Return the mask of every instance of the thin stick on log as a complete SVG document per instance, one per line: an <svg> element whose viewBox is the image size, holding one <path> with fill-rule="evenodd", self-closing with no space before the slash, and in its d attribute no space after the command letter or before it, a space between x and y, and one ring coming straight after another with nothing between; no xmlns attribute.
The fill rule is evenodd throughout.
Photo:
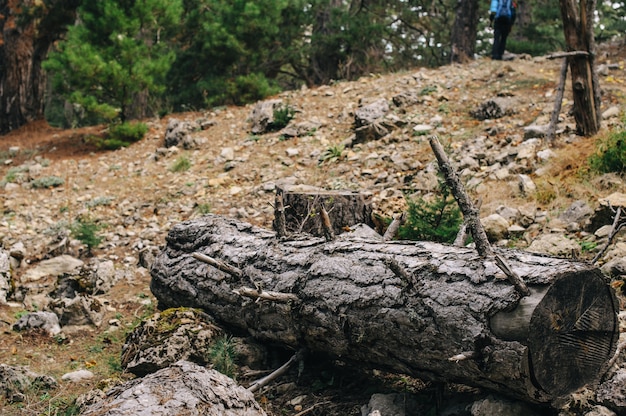
<svg viewBox="0 0 626 416"><path fill-rule="evenodd" d="M286 236L286 225L285 210L282 192L276 192L275 203L274 227L278 238Z"/></svg>
<svg viewBox="0 0 626 416"><path fill-rule="evenodd" d="M192 255L193 257L214 267L235 277L240 278L243 276L243 272L239 268L230 265L221 261L205 255L195 251Z"/></svg>
<svg viewBox="0 0 626 416"><path fill-rule="evenodd" d="M409 274L394 258L389 257L385 259L385 263L393 273L403 281L407 286L417 288L418 284L414 276Z"/></svg>
<svg viewBox="0 0 626 416"><path fill-rule="evenodd" d="M467 222L465 219L461 226L453 243L454 246L459 247L464 247L467 242L468 237ZM482 199L479 199L476 204L476 209L479 210L482 204Z"/></svg>
<svg viewBox="0 0 626 416"><path fill-rule="evenodd" d="M402 212L402 213L396 216L388 227L383 236L383 241L387 241L392 240L396 238L398 234L400 226L403 224L406 218L406 212Z"/></svg>
<svg viewBox="0 0 626 416"><path fill-rule="evenodd" d="M493 252L485 231L480 221L479 215L479 211L474 205L465 191L463 186L458 176L451 166L444 150L436 135L431 137L429 141L432 149L438 161L440 170L444 176L459 207L464 216L465 220L475 242L477 251L481 257L487 257L493 255Z"/></svg>
<svg viewBox="0 0 626 416"><path fill-rule="evenodd" d="M494 256L494 253L489 242L485 231L480 221L478 209L474 205L465 191L463 186L458 176L451 166L446 154L437 137L433 135L429 141L435 155L438 161L440 169L444 176L465 218L474 239L479 255L484 258ZM511 269L501 256L495 255L496 265L500 268L522 296L527 296L531 293L520 277L515 273Z"/></svg>
<svg viewBox="0 0 626 416"><path fill-rule="evenodd" d="M551 143L554 137L555 133L556 127L561 109L564 92L565 85L568 68L568 63L567 59L564 59L561 68L559 81L557 89L557 94L550 122L546 136L548 143Z"/></svg>
<svg viewBox="0 0 626 416"><path fill-rule="evenodd" d="M610 230L607 241L601 251L596 254L592 260L592 264L595 264L604 254L612 242L612 241L617 234L626 224L625 222L620 224L621 208L622 207L618 207L615 215L611 230Z"/></svg>
<svg viewBox="0 0 626 416"><path fill-rule="evenodd" d="M302 352L298 351L284 364L273 372L266 376L260 379L255 381L249 386L247 390L253 393L258 390L265 386L285 373L295 361L300 359Z"/></svg>
<svg viewBox="0 0 626 416"><path fill-rule="evenodd" d="M296 295L289 293L278 292L272 291L266 291L245 287L241 287L232 291L241 296L252 298L260 300L266 300L278 302L283 302L296 301L299 299Z"/></svg>
<svg viewBox="0 0 626 416"><path fill-rule="evenodd" d="M329 214L324 205L322 203L321 207L321 211L322 225L326 241L331 241L335 239L335 236L331 222Z"/></svg>
<svg viewBox="0 0 626 416"><path fill-rule="evenodd" d="M513 284L518 292L524 296L530 296L530 291L527 286L523 281L510 267L506 262L499 254L495 254L495 260L496 264L504 273L507 277L509 281Z"/></svg>

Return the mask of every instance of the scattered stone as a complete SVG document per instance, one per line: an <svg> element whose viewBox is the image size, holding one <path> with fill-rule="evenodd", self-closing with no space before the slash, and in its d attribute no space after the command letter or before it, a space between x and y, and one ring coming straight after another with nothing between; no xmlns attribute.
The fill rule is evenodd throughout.
<svg viewBox="0 0 626 416"><path fill-rule="evenodd" d="M507 399L499 398L492 396L488 396L487 398L474 402L471 408L471 416L542 416L541 412L535 410L526 403L518 401L512 401Z"/></svg>
<svg viewBox="0 0 626 416"><path fill-rule="evenodd" d="M8 252L0 248L0 305L6 304L8 296L12 294L12 292L15 284L12 277L10 256Z"/></svg>
<svg viewBox="0 0 626 416"><path fill-rule="evenodd" d="M17 331L22 331L34 329L40 329L45 331L51 336L55 336L61 332L58 316L55 313L42 311L28 313L19 318L17 322L13 325L13 329Z"/></svg>
<svg viewBox="0 0 626 416"><path fill-rule="evenodd" d="M94 377L94 373L88 370L79 370L64 374L61 378L61 380L66 381L73 382L77 383L82 381L91 379Z"/></svg>
<svg viewBox="0 0 626 416"><path fill-rule="evenodd" d="M105 398L80 411L82 416L110 416L126 414L133 415L178 416L187 415L230 416L265 416L266 414L255 400L253 394L226 376L214 370L210 370L188 361L180 361L175 364L139 379L129 381L108 391Z"/></svg>
<svg viewBox="0 0 626 416"><path fill-rule="evenodd" d="M49 305L50 309L58 315L61 326L75 326L92 325L96 327L100 327L103 321L105 310L101 301L94 297L84 294L80 294L73 298L54 299Z"/></svg>
<svg viewBox="0 0 626 416"><path fill-rule="evenodd" d="M492 214L488 216L480 219L488 238L492 242L496 242L505 238L508 236L508 230L510 226L509 222L499 214Z"/></svg>
<svg viewBox="0 0 626 416"><path fill-rule="evenodd" d="M470 114L473 118L480 120L495 119L514 114L516 104L512 98L508 97L495 97L497 98L490 99L484 102L477 108L471 111Z"/></svg>
<svg viewBox="0 0 626 416"><path fill-rule="evenodd" d="M18 402L23 402L26 398L26 392L31 391L35 387L38 389L45 390L53 388L57 386L57 382L52 377L45 375L41 375L33 372L24 367L18 367L0 364L0 396L4 396L9 403Z"/></svg>
<svg viewBox="0 0 626 416"><path fill-rule="evenodd" d="M271 125L274 121L274 111L284 104L281 99L274 99L259 102L255 105L249 117L250 125L251 123L250 132L253 134L262 134L268 132Z"/></svg>
<svg viewBox="0 0 626 416"><path fill-rule="evenodd" d="M547 254L559 257L572 257L572 255L579 256L581 251L580 245L575 241L560 233L553 233L549 234L544 234L533 240L527 249L530 252Z"/></svg>
<svg viewBox="0 0 626 416"><path fill-rule="evenodd" d="M416 398L414 396L407 393L396 393L392 394L373 394L370 399L369 403L361 408L361 414L364 416L372 416L376 415L385 416L405 416L418 414L419 408Z"/></svg>

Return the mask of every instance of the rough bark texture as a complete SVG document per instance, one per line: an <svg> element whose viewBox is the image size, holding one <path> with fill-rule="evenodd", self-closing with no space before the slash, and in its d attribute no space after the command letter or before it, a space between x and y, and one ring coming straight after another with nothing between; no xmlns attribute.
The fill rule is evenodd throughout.
<svg viewBox="0 0 626 416"><path fill-rule="evenodd" d="M82 0L59 1L58 0L47 2L45 9L39 1L28 0L24 1L0 0L0 62L0 134L6 133L31 121L43 118L44 98L47 78L41 66L54 42L66 31L66 26L74 21L76 11Z"/></svg>
<svg viewBox="0 0 626 416"><path fill-rule="evenodd" d="M599 81L595 69L595 42L593 30L593 21L596 2L592 0L560 0L560 6L566 43L568 51L588 52L588 55L577 55L568 58L571 75L574 103L574 115L579 133L585 136L592 136L599 131L601 123L600 105L601 101Z"/></svg>
<svg viewBox="0 0 626 416"><path fill-rule="evenodd" d="M480 258L473 250L426 242L384 242L379 240L355 238L345 234L330 243L318 238L278 240L273 232L231 219L211 215L176 225L169 233L166 246L153 265L151 288L161 307L187 306L203 308L229 329L246 331L260 341L280 344L297 349L305 348L363 366L373 367L429 379L444 380L482 387L534 402L548 401L574 388L571 380L560 380L574 373L576 386L597 380L616 346L616 307L612 293L596 269L587 264L513 251L498 252L537 295L534 304L525 304L521 326L530 325L521 335L495 335L489 322L494 315L517 310L520 296L494 262ZM275 302L241 296L233 291L241 287L290 294L291 301ZM525 335L539 330L552 336L552 346L561 339L568 343L557 351L567 356L545 355L544 342ZM194 257L197 252L236 266L242 274L224 272ZM598 358L586 362L586 343L594 335L591 354ZM558 295L565 287L564 298Z"/></svg>

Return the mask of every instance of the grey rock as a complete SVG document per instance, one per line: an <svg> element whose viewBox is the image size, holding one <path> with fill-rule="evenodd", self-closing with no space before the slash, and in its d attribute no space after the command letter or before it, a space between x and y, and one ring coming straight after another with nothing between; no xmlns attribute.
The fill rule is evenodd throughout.
<svg viewBox="0 0 626 416"><path fill-rule="evenodd" d="M605 407L600 405L596 405L591 408L591 410L585 413L584 416L616 416L616 413Z"/></svg>
<svg viewBox="0 0 626 416"><path fill-rule="evenodd" d="M524 128L524 139L541 138L546 137L549 127L548 125L529 125Z"/></svg>
<svg viewBox="0 0 626 416"><path fill-rule="evenodd" d="M50 303L50 309L58 315L61 326L71 326L92 325L97 327L101 326L105 314L104 306L100 300L94 297L84 294L80 294L72 299L69 298L55 299Z"/></svg>
<svg viewBox="0 0 626 416"><path fill-rule="evenodd" d="M369 403L361 408L361 412L362 416L371 416L375 415L386 416L403 416L417 414L419 408L415 397L406 393L395 393L393 394L373 394L370 399Z"/></svg>
<svg viewBox="0 0 626 416"><path fill-rule="evenodd" d="M82 416L146 415L163 416L201 415L206 416L265 416L266 414L255 400L253 394L226 376L214 370L210 370L188 361L181 361L140 379L132 380L108 391L105 398L89 406L81 412Z"/></svg>
<svg viewBox="0 0 626 416"><path fill-rule="evenodd" d="M570 223L574 222L582 225L590 218L593 213L593 209L583 200L577 200L572 203L558 218L566 223Z"/></svg>
<svg viewBox="0 0 626 416"><path fill-rule="evenodd" d="M530 196L536 192L537 188L535 184L529 176L524 174L518 174L518 183L519 189L522 195L526 196Z"/></svg>
<svg viewBox="0 0 626 416"><path fill-rule="evenodd" d="M283 101L279 99L273 99L259 102L254 106L250 114L249 119L251 125L250 132L254 134L262 134L268 132L271 125L274 121L274 113L276 109L283 105Z"/></svg>
<svg viewBox="0 0 626 416"><path fill-rule="evenodd" d="M28 313L20 317L17 322L13 326L13 330L22 331L33 329L40 329L45 331L51 336L58 335L61 331L58 317L55 313L42 311Z"/></svg>
<svg viewBox="0 0 626 416"><path fill-rule="evenodd" d="M475 402L474 403L471 408L471 416L540 416L541 414L533 409L526 403L518 401L513 401L501 398L497 398L493 396L490 396L486 398Z"/></svg>
<svg viewBox="0 0 626 416"><path fill-rule="evenodd" d="M12 278L10 256L8 252L0 248L0 305L6 304L7 299L12 292L12 288L14 285Z"/></svg>
<svg viewBox="0 0 626 416"><path fill-rule="evenodd" d="M190 134L194 130L200 128L194 123L188 122L173 118L168 121L165 133L164 144L165 148L182 147L185 149L190 149L196 147L197 144Z"/></svg>
<svg viewBox="0 0 626 416"><path fill-rule="evenodd" d="M530 252L547 254L559 257L571 257L573 252L576 256L580 255L581 249L580 245L573 240L568 238L563 234L559 233L552 233L550 234L545 234L538 236L535 240L534 239L526 250Z"/></svg>
<svg viewBox="0 0 626 416"><path fill-rule="evenodd" d="M68 373L64 374L61 378L61 380L65 381L76 382L74 383L79 382L90 379L94 377L94 373L88 370L87 370L81 369L83 370L78 370Z"/></svg>
<svg viewBox="0 0 626 416"><path fill-rule="evenodd" d="M5 397L8 402L20 402L24 401L26 397L25 393L35 385L43 389L48 389L56 387L57 383L52 377L35 373L24 367L19 367L0 364L0 396Z"/></svg>
<svg viewBox="0 0 626 416"><path fill-rule="evenodd" d="M216 326L207 320L208 317L192 309L186 308L170 309L154 315L140 324L127 338L122 348L122 356L121 363L123 368L132 373L141 376L151 373L168 366L180 360L188 360L202 364L207 364L207 355L210 345L221 332Z"/></svg>
<svg viewBox="0 0 626 416"><path fill-rule="evenodd" d="M620 368L606 381L601 384L596 390L596 398L599 403L611 409L626 409L626 369ZM622 411L619 415L622 415L626 413Z"/></svg>
<svg viewBox="0 0 626 416"><path fill-rule="evenodd" d="M389 103L384 99L380 99L375 102L362 106L355 111L355 127L357 128L369 125L374 123L378 121L384 117L389 111Z"/></svg>
<svg viewBox="0 0 626 416"><path fill-rule="evenodd" d="M488 216L480 219L488 238L491 242L495 242L503 239L507 237L508 233L508 229L510 225L508 221L499 214L492 214Z"/></svg>

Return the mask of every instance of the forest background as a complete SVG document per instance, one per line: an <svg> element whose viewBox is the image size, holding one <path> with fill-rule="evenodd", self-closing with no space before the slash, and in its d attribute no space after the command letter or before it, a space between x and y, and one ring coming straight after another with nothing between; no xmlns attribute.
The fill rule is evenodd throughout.
<svg viewBox="0 0 626 416"><path fill-rule="evenodd" d="M109 0L93 2L78 0L0 0L0 122L0 134L9 132L31 121L45 117L51 125L64 128L103 123L116 123L176 112L253 102L283 90L356 79L365 74L393 72L421 66L435 67L487 54L491 46L492 31L488 23L489 0ZM552 0L518 0L516 24L507 46L509 53L539 55L563 49L565 45L559 2ZM624 1L606 0L597 4L594 19L594 35L598 43L623 35L626 26Z"/></svg>

